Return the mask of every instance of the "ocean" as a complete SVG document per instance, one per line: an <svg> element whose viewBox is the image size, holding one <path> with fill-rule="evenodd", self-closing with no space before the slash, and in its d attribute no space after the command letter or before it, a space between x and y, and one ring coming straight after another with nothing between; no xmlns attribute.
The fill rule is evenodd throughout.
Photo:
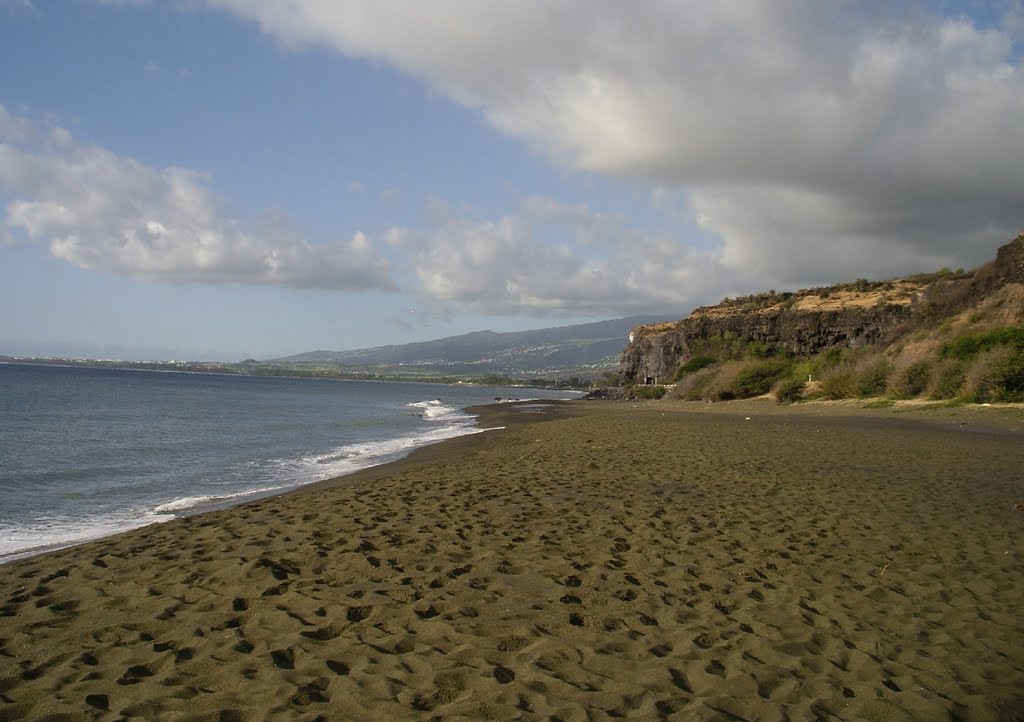
<svg viewBox="0 0 1024 722"><path fill-rule="evenodd" d="M416 447L479 431L465 407L511 399L561 399L579 396L569 391L414 383L249 377L13 364L0 364L0 562L78 543L182 515L248 501L399 458Z"/></svg>

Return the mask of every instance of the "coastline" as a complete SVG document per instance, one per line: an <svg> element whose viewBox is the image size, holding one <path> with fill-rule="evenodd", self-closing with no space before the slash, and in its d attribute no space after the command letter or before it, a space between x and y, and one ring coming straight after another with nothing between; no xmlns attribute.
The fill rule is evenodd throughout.
<svg viewBox="0 0 1024 722"><path fill-rule="evenodd" d="M175 520L0 566L0 720L62 714L85 718L262 719L274 714L361 718L481 718L627 716L640 718L763 719L833 715L841 719L1003 719L1021 708L1024 670L1022 521L1012 505L1024 497L1022 416L1016 411L960 409L897 412L739 402L716 405L576 401L544 403L543 413L522 412L505 404L475 408L480 428L504 427L419 448L402 459L244 505Z"/></svg>
<svg viewBox="0 0 1024 722"><path fill-rule="evenodd" d="M0 366L0 394L10 410L0 432L0 486L5 490L0 517L0 564L171 519L252 501L397 458L413 448L459 434L476 432L476 420L461 409L522 392L516 389L352 381L324 383L301 380L73 369ZM577 395L538 390L529 396Z"/></svg>

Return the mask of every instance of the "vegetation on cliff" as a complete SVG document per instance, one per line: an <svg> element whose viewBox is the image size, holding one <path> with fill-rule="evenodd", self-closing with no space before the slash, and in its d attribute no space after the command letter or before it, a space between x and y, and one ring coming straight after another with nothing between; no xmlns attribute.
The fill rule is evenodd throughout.
<svg viewBox="0 0 1024 722"><path fill-rule="evenodd" d="M1000 249L995 260L973 271L941 271L878 282L859 280L829 287L782 293L770 291L697 309L682 321L635 328L620 361L620 380L626 386L663 385L672 397L696 400L723 400L771 394L780 401L819 398L919 398L968 402L1024 402L1024 234Z"/></svg>

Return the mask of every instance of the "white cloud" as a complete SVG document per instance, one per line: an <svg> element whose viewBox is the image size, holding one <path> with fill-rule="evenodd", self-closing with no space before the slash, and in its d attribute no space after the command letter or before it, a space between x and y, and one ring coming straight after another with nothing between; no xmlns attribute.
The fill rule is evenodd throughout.
<svg viewBox="0 0 1024 722"><path fill-rule="evenodd" d="M19 10L28 10L35 11L36 9L31 0L0 0L0 9L6 9L11 12Z"/></svg>
<svg viewBox="0 0 1024 722"><path fill-rule="evenodd" d="M46 240L53 255L85 269L115 273L136 278L177 282L236 283L345 290L396 289L389 276L389 267L366 236L358 232L350 240L326 244L311 243L278 218L254 231L220 214L208 187L208 179L195 171L179 168L154 169L100 147L76 142L64 128L35 128L23 118L13 117L0 105L0 199L6 200L1 237L22 234L33 240Z"/></svg>
<svg viewBox="0 0 1024 722"><path fill-rule="evenodd" d="M553 316L610 316L684 309L727 289L737 276L721 266L717 252L699 251L669 237L630 232L620 221L593 213L584 206L567 206L547 197L530 197L520 212L494 221L449 217L433 232L421 233L405 229L392 229L387 240L402 250L414 266L423 303L436 312L469 311L487 314Z"/></svg>
<svg viewBox="0 0 1024 722"><path fill-rule="evenodd" d="M938 260L964 266L980 261L1024 226L1020 189L1024 187L1024 72L1019 51L1021 2L1006 2L998 26L983 27L962 16L942 17L920 2L853 3L842 0L735 0L622 3L618 0L518 0L409 2L340 0L207 0L209 4L251 19L285 45L321 44L351 56L382 60L425 80L455 100L480 110L496 128L530 142L559 164L687 193L706 230L722 238L724 268L750 268L793 280L907 270ZM515 233L498 225L491 232L500 239Z"/></svg>

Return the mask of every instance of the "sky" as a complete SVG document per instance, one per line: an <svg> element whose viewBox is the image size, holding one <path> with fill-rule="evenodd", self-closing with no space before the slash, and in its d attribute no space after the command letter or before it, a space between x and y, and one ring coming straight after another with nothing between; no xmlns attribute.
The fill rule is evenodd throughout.
<svg viewBox="0 0 1024 722"><path fill-rule="evenodd" d="M480 330L511 331L638 315L669 321L727 296L978 265L1024 229L1024 1L821 0L265 0L0 0L0 354L212 359L269 358L318 349L344 350L414 342Z"/></svg>

